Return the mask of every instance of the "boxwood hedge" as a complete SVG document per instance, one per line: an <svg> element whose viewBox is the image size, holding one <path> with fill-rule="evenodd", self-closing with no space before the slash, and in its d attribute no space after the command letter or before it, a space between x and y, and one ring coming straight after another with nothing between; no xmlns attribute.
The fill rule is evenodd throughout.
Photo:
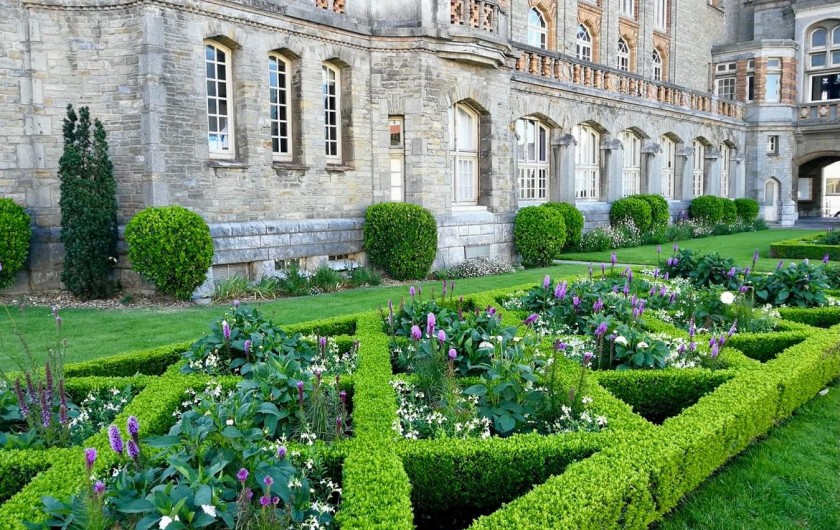
<svg viewBox="0 0 840 530"><path fill-rule="evenodd" d="M817 244L814 240L821 235L799 238L771 243L770 248L770 257L792 259L800 259L821 260L827 255L831 261L836 261L840 260L840 245L835 245Z"/></svg>

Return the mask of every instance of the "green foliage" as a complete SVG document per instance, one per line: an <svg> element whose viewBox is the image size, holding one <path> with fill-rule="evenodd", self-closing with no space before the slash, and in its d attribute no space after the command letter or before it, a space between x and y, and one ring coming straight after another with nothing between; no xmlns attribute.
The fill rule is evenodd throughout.
<svg viewBox="0 0 840 530"><path fill-rule="evenodd" d="M612 247L612 237L610 233L606 228L597 227L582 235L581 241L579 245L578 250L582 252L596 252L608 250Z"/></svg>
<svg viewBox="0 0 840 530"><path fill-rule="evenodd" d="M784 319L821 328L828 328L840 323L840 307L818 307L814 308L788 307L779 308L780 314Z"/></svg>
<svg viewBox="0 0 840 530"><path fill-rule="evenodd" d="M342 275L337 271L326 265L321 265L315 272L310 279L310 284L321 292L335 292L341 285L343 281Z"/></svg>
<svg viewBox="0 0 840 530"><path fill-rule="evenodd" d="M692 219L708 225L715 225L721 223L724 217L724 204L719 197L708 195L704 195L692 199L689 210Z"/></svg>
<svg viewBox="0 0 840 530"><path fill-rule="evenodd" d="M389 275L398 280L419 279L425 278L428 274L437 252L437 227L435 219L429 211L417 205L406 203L380 203L370 206L365 214L364 233L364 247L372 264L384 268Z"/></svg>
<svg viewBox="0 0 840 530"><path fill-rule="evenodd" d="M770 257L790 259L800 259L823 260L827 255L830 261L840 261L840 245L827 242L823 239L826 236L813 236L806 238L799 238L774 242L770 246Z"/></svg>
<svg viewBox="0 0 840 530"><path fill-rule="evenodd" d="M668 227L670 220L670 214L667 200L660 195L654 194L637 194L630 197L638 198L647 202L651 209L651 228L654 229Z"/></svg>
<svg viewBox="0 0 840 530"><path fill-rule="evenodd" d="M0 242L0 265L2 269L0 273L0 290L14 283L17 272L22 269L29 253L29 246L31 237L30 218L23 208L15 203L11 198L0 198L0 233L4 234Z"/></svg>
<svg viewBox="0 0 840 530"><path fill-rule="evenodd" d="M827 301L825 291L830 287L822 266L810 265L807 261L797 264L792 264L788 267L780 267L768 276L763 276L755 278L755 297L757 303L779 306L783 305L801 307L816 307L825 305Z"/></svg>
<svg viewBox="0 0 840 530"><path fill-rule="evenodd" d="M581 212L572 204L560 202L548 202L541 205L544 207L554 209L563 215L565 223L566 233L566 240L564 246L564 250L570 250L577 247L580 243L585 220Z"/></svg>
<svg viewBox="0 0 840 530"><path fill-rule="evenodd" d="M125 237L128 244L128 253L133 269L155 284L162 292L184 300L189 299L194 290L204 282L213 258L213 243L208 226L200 216L180 206L169 206L148 208L138 213L126 226Z"/></svg>
<svg viewBox="0 0 840 530"><path fill-rule="evenodd" d="M840 232L833 229L829 229L826 234L814 238L814 241L819 244L828 245L840 245Z"/></svg>
<svg viewBox="0 0 840 530"><path fill-rule="evenodd" d="M614 227L624 223L629 220L641 231L647 231L651 226L653 220L651 206L647 200L633 196L620 199L612 203L610 211L610 223Z"/></svg>
<svg viewBox="0 0 840 530"><path fill-rule="evenodd" d="M800 343L809 337L809 333L804 331L783 331L772 333L738 333L731 337L727 344L743 352L746 356L761 362L766 362L773 359L781 352L789 347Z"/></svg>
<svg viewBox="0 0 840 530"><path fill-rule="evenodd" d="M723 213L722 216L722 223L729 225L735 224L738 220L738 214L737 207L734 201L730 199L726 198L720 198Z"/></svg>
<svg viewBox="0 0 840 530"><path fill-rule="evenodd" d="M738 198L733 201L736 207L738 218L747 223L754 221L758 218L759 210L759 205L756 200L748 198Z"/></svg>
<svg viewBox="0 0 840 530"><path fill-rule="evenodd" d="M523 264L527 266L547 266L561 253L566 241L566 228L563 214L552 208L532 206L520 209L517 213L514 226L514 242L516 250L522 257Z"/></svg>
<svg viewBox="0 0 840 530"><path fill-rule="evenodd" d="M373 269L366 267L355 267L348 272L348 281L351 287L374 286L379 286L382 282L382 278L380 274Z"/></svg>
<svg viewBox="0 0 840 530"><path fill-rule="evenodd" d="M302 296L310 294L310 283L308 275L298 267L297 263L293 263L285 272L284 276L280 277L278 285L281 292L289 296Z"/></svg>
<svg viewBox="0 0 840 530"><path fill-rule="evenodd" d="M74 378L90 376L125 377L132 376L136 374L153 375L161 375L166 371L167 367L180 359L183 352L190 348L192 341L163 346L151 349L125 353L80 363L67 364L64 369L65 375Z"/></svg>
<svg viewBox="0 0 840 530"><path fill-rule="evenodd" d="M78 117L70 104L63 125L64 137L64 150L59 164L61 223L61 239L65 247L64 269L61 277L64 284L74 295L87 299L107 297L115 292L115 285L111 278L113 268L117 260L117 213L116 184L113 174L113 166L109 158L105 131L100 121L95 119L92 132L88 107L80 107Z"/></svg>
<svg viewBox="0 0 840 530"><path fill-rule="evenodd" d="M680 249L676 255L668 259L663 270L669 272L671 277L681 277L690 279L693 286L697 288L707 287L715 285L723 286L730 289L736 289L740 286L739 277L740 270L736 266L732 258L722 256L715 252L702 254L695 254L689 249Z"/></svg>

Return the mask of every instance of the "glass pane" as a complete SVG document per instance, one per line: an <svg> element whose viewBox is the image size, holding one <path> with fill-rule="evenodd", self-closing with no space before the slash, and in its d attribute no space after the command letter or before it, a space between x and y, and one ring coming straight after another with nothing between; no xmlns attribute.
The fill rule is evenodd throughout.
<svg viewBox="0 0 840 530"><path fill-rule="evenodd" d="M833 51L832 54L832 65L840 65L840 51Z"/></svg>
<svg viewBox="0 0 840 530"><path fill-rule="evenodd" d="M218 79L221 80L226 80L226 68L224 64L218 64L217 73Z"/></svg>
<svg viewBox="0 0 840 530"><path fill-rule="evenodd" d="M222 116L226 116L228 115L227 102L226 100L220 100L219 103L219 115Z"/></svg>
<svg viewBox="0 0 840 530"><path fill-rule="evenodd" d="M214 79L216 78L215 74L216 70L215 66L217 66L213 63L206 63L206 75L207 79Z"/></svg>
<svg viewBox="0 0 840 530"><path fill-rule="evenodd" d="M812 33L811 42L811 47L821 47L826 45L827 35L827 31L824 29L817 29Z"/></svg>
<svg viewBox="0 0 840 530"><path fill-rule="evenodd" d="M390 147L402 147L403 143L402 120L389 120Z"/></svg>
<svg viewBox="0 0 840 530"><path fill-rule="evenodd" d="M770 102L776 102L780 101L780 74L768 74L766 77L766 84L765 101Z"/></svg>
<svg viewBox="0 0 840 530"><path fill-rule="evenodd" d="M213 46L207 45L205 47L205 57L207 61L213 61L215 58L215 49Z"/></svg>
<svg viewBox="0 0 840 530"><path fill-rule="evenodd" d="M476 151L476 135L474 121L474 117L467 112L461 107L456 108L457 136L457 144L456 149L459 151Z"/></svg>
<svg viewBox="0 0 840 530"><path fill-rule="evenodd" d="M818 67L825 66L826 62L826 53L817 53L815 54L811 54L810 59L811 67Z"/></svg>
<svg viewBox="0 0 840 530"><path fill-rule="evenodd" d="M539 131L539 161L543 162L547 162L547 146L546 129L540 126Z"/></svg>
<svg viewBox="0 0 840 530"><path fill-rule="evenodd" d="M840 45L840 25L833 30L833 34L832 41L834 45Z"/></svg>
<svg viewBox="0 0 840 530"><path fill-rule="evenodd" d="M207 95L210 97L215 97L216 95L216 83L213 81L208 81L207 84Z"/></svg>
<svg viewBox="0 0 840 530"><path fill-rule="evenodd" d="M217 114L217 103L215 99L209 97L208 102L208 114Z"/></svg>

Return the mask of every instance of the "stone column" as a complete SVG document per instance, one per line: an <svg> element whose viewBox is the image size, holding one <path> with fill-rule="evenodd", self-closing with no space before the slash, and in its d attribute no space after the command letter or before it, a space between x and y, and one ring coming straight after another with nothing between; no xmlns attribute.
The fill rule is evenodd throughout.
<svg viewBox="0 0 840 530"><path fill-rule="evenodd" d="M601 147L602 158L601 169L601 195L600 200L610 202L620 199L622 195L623 145L619 139L610 139L604 141Z"/></svg>
<svg viewBox="0 0 840 530"><path fill-rule="evenodd" d="M663 191L662 186L661 167L662 157L657 155L662 152L660 145L650 140L645 140L641 151L642 155L641 166L640 170L641 174L641 193L650 194L662 194Z"/></svg>
<svg viewBox="0 0 840 530"><path fill-rule="evenodd" d="M731 175L730 176L730 196L734 198L742 198L746 196L746 170L745 157L740 154L732 158L732 162L730 166Z"/></svg>
<svg viewBox="0 0 840 530"><path fill-rule="evenodd" d="M575 200L575 153L576 141L571 134L552 134L551 145L552 162L549 187L549 199L553 202L565 202L574 204Z"/></svg>
<svg viewBox="0 0 840 530"><path fill-rule="evenodd" d="M720 150L717 148L707 148L705 153L704 182L703 194L708 195L721 196L720 165Z"/></svg>
<svg viewBox="0 0 840 530"><path fill-rule="evenodd" d="M675 199L689 201L694 197L693 192L693 179L692 175L694 150L690 145L681 149L677 149L675 155Z"/></svg>

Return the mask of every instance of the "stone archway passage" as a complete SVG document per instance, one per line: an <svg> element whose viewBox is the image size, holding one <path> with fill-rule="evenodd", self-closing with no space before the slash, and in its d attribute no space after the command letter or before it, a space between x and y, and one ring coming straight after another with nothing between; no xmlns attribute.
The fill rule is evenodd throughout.
<svg viewBox="0 0 840 530"><path fill-rule="evenodd" d="M800 218L832 216L840 211L840 158L840 153L813 158L801 164L798 169L797 190L797 205Z"/></svg>

